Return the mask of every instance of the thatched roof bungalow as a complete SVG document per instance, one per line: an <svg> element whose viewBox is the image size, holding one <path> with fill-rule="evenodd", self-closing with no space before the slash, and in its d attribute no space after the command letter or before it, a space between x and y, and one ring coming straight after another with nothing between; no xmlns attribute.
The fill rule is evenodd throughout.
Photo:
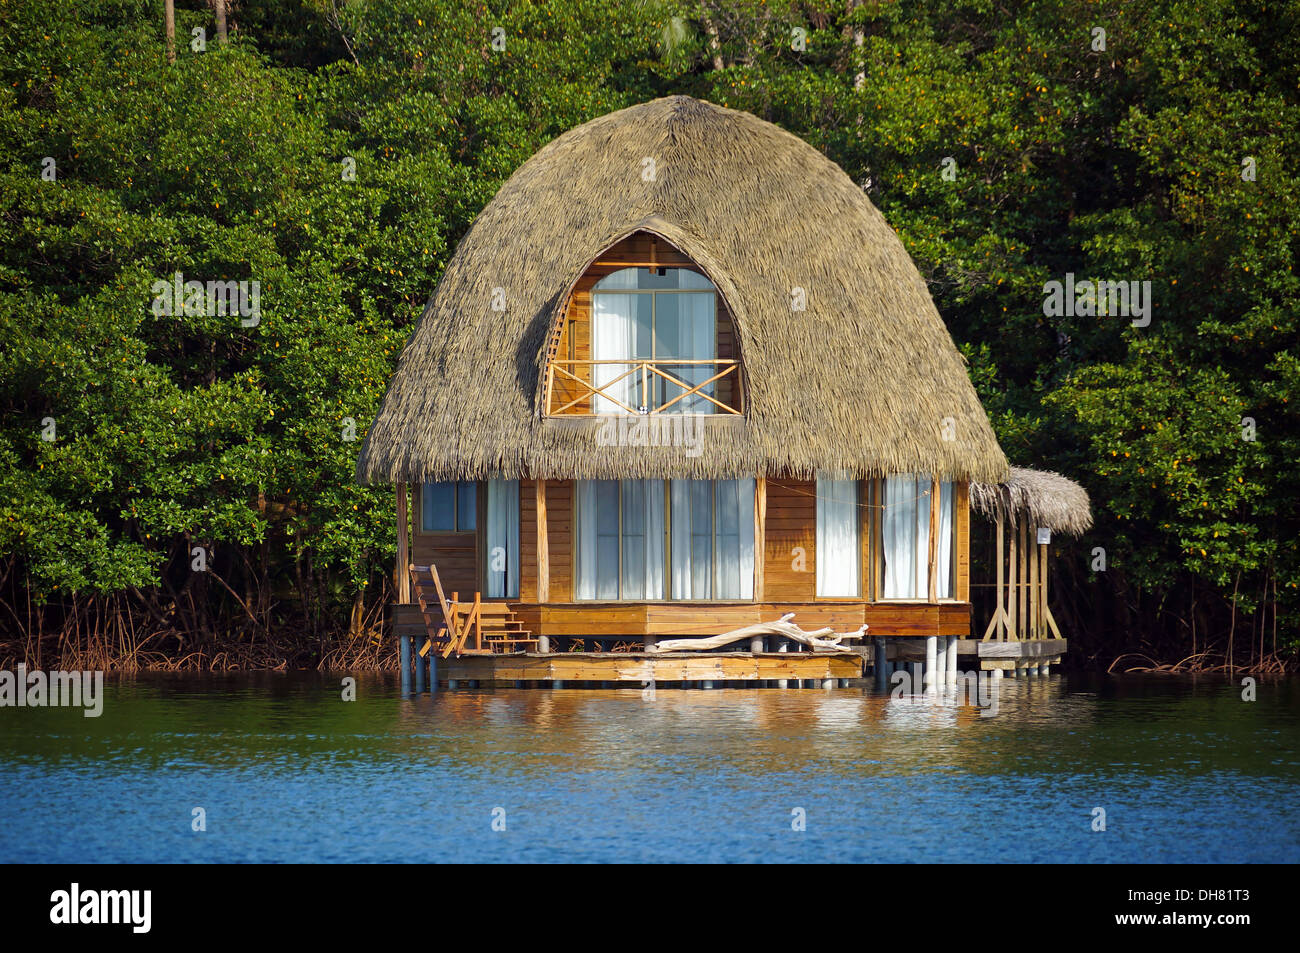
<svg viewBox="0 0 1300 953"><path fill-rule="evenodd" d="M456 251L408 343L361 452L357 475L363 482L510 479L718 478L760 474L812 477L818 470L839 470L863 479L919 471L951 480L999 482L1008 467L946 327L902 242L860 189L827 157L784 130L751 115L678 95L608 114L559 136L521 166L486 206ZM704 452L691 458L682 447L610 447L597 443L598 419L546 417L542 399L548 345L578 281L604 252L633 235L654 236L692 261L712 281L731 316L748 399L743 415L712 414L705 421Z"/></svg>
<svg viewBox="0 0 1300 953"><path fill-rule="evenodd" d="M1000 484L1010 471L952 340L899 238L863 193L833 162L799 139L751 115L677 95L602 116L558 137L521 166L484 209L456 250L410 338L359 456L357 479L399 486L399 564L435 565L444 588L503 602L517 628L532 634L503 647L576 641L651 642L660 634L710 634L793 610L802 622L891 634L958 635L969 629L969 484ZM415 485L414 533L408 544L406 486ZM399 603L409 601L406 573L399 573Z"/></svg>

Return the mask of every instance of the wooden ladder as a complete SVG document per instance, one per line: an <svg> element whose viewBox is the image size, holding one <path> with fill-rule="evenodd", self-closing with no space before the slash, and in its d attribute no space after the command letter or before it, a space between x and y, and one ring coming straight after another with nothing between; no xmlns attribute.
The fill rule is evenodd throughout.
<svg viewBox="0 0 1300 953"><path fill-rule="evenodd" d="M473 601L460 601L458 592L453 592L450 600L445 596L435 565L423 566L411 564L409 570L415 595L420 606L429 637L419 651L421 658L435 649L443 659L455 655L481 655L517 651L517 646L538 643L506 603L483 602L480 593L476 592Z"/></svg>

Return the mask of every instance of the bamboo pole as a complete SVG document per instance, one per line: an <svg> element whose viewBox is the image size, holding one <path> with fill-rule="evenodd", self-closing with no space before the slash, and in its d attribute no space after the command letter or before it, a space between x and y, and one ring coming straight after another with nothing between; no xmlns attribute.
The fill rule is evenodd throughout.
<svg viewBox="0 0 1300 953"><path fill-rule="evenodd" d="M1006 594L1008 618L1008 639L1017 641L1019 620L1017 613L1016 593L1017 577L1017 557L1019 528L1017 523L1013 518L1010 522L1007 559L1008 569L1008 577Z"/></svg>
<svg viewBox="0 0 1300 953"><path fill-rule="evenodd" d="M997 639L1004 642L1007 637L1007 623L1004 606L1006 597L1004 571L1004 515L999 508L997 520L996 535L996 586L995 590L996 598L995 618L997 622Z"/></svg>
<svg viewBox="0 0 1300 953"><path fill-rule="evenodd" d="M395 570L395 586L399 604L405 605L410 603L410 558L407 493L407 484L399 481L397 488L396 518L397 522L397 556Z"/></svg>
<svg viewBox="0 0 1300 953"><path fill-rule="evenodd" d="M1048 601L1048 544L1039 544L1040 571L1039 575L1040 581L1040 628L1043 639L1048 637L1047 623Z"/></svg>
<svg viewBox="0 0 1300 953"><path fill-rule="evenodd" d="M1027 600L1027 589L1026 585L1027 575L1028 521L1022 521L1019 526L1020 536L1018 548L1018 555L1019 563L1016 595L1018 611L1019 635L1022 639L1028 637Z"/></svg>
<svg viewBox="0 0 1300 953"><path fill-rule="evenodd" d="M1030 547L1027 539L1027 554L1029 562L1029 580L1030 584L1028 588L1030 631L1030 638L1035 639L1040 638L1039 585L1039 560L1035 541L1034 548ZM1033 531L1027 525L1027 532Z"/></svg>

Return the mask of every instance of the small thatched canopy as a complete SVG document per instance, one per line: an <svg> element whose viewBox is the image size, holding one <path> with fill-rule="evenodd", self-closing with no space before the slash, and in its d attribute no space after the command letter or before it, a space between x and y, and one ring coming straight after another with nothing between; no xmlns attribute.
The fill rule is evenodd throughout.
<svg viewBox="0 0 1300 953"><path fill-rule="evenodd" d="M751 115L678 95L608 114L559 136L521 166L480 214L449 263L406 348L360 454L357 477L364 482L531 477L551 478L732 477L747 474L810 476L819 469L866 477L902 472L925 472L952 479L1002 481L1008 468L962 362L919 274L892 228L842 170L805 142ZM597 437L600 419L545 419L539 411L546 343L572 286L604 249L642 229L658 235L690 257L711 279L732 311L746 386L746 415L707 417L701 453L677 446L605 446ZM806 310L792 310L792 291L806 294Z"/></svg>
<svg viewBox="0 0 1300 953"><path fill-rule="evenodd" d="M1009 480L998 484L972 483L970 487L970 501L973 509L990 519L996 519L1001 514L1019 521L1027 518L1031 526L1048 528L1055 532L1079 536L1093 525L1089 497L1082 486L1058 473L1011 467Z"/></svg>

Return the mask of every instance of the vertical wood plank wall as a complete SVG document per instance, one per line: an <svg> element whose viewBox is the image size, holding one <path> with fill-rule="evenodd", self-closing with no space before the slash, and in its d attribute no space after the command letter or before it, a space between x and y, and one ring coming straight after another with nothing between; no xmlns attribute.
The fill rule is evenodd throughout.
<svg viewBox="0 0 1300 953"><path fill-rule="evenodd" d="M532 480L519 480L520 516L520 602L538 602L538 528L536 490L536 482ZM551 527L548 513L547 527L548 535Z"/></svg>
<svg viewBox="0 0 1300 953"><path fill-rule="evenodd" d="M574 564L573 541L574 537L573 526L574 514L572 481L547 481L546 492L548 515L548 534L550 557L550 595L552 603L567 603L573 601L573 581Z"/></svg>
<svg viewBox="0 0 1300 953"><path fill-rule="evenodd" d="M955 484L954 492L956 513L955 524L955 540L954 544L955 576L954 596L960 602L970 602L970 525L969 484L965 482Z"/></svg>
<svg viewBox="0 0 1300 953"><path fill-rule="evenodd" d="M769 480L767 481L766 538L764 549L765 579L764 598L768 603L813 601L816 592L815 539L816 514L815 481ZM802 549L801 568L796 568L796 549Z"/></svg>

